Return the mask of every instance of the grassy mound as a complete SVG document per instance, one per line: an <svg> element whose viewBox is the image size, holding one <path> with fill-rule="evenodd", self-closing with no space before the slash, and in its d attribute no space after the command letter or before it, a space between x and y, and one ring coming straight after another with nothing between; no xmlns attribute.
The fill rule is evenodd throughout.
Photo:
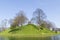
<svg viewBox="0 0 60 40"><path fill-rule="evenodd" d="M49 30L50 29L45 28L42 30L38 30L37 26L36 26L32 24L28 24L30 25L21 26L23 27L18 27L12 30L10 29L4 31L0 33L0 34L5 35L9 36L7 35L12 36L10 35L19 36L38 36L45 35L46 37L46 33L48 35L54 34L54 32Z"/></svg>

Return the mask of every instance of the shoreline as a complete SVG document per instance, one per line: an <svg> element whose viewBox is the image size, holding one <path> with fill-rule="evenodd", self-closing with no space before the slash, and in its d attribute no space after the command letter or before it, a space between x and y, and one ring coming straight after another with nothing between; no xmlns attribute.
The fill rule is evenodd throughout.
<svg viewBox="0 0 60 40"><path fill-rule="evenodd" d="M48 37L58 35L60 34L52 34L54 33L50 34L46 33L47 34L0 34L0 36L7 37Z"/></svg>

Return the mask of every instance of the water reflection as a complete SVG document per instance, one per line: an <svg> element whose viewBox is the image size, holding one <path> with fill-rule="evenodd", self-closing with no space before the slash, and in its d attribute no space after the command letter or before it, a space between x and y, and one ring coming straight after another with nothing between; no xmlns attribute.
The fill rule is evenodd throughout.
<svg viewBox="0 0 60 40"><path fill-rule="evenodd" d="M45 38L41 37L26 37L22 38L10 38L10 40L51 40L51 37L46 37L48 38L44 37Z"/></svg>
<svg viewBox="0 0 60 40"><path fill-rule="evenodd" d="M51 37L52 40L60 40L60 35L55 36Z"/></svg>
<svg viewBox="0 0 60 40"><path fill-rule="evenodd" d="M0 36L0 40L9 40L9 38L4 37Z"/></svg>
<svg viewBox="0 0 60 40"><path fill-rule="evenodd" d="M17 37L4 37L0 36L0 40L60 40L60 36L58 34L58 36L46 37L21 37L23 38L19 37L21 38Z"/></svg>

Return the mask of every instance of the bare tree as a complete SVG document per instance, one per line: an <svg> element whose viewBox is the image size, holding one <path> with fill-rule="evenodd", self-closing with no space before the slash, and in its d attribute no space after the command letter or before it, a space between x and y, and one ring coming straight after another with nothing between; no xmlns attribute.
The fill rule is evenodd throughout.
<svg viewBox="0 0 60 40"><path fill-rule="evenodd" d="M12 27L21 26L27 22L27 18L23 11L19 11L21 12L17 13L16 17L11 21L11 25Z"/></svg>
<svg viewBox="0 0 60 40"><path fill-rule="evenodd" d="M19 26L20 24L21 26L26 23L28 19L24 13L25 12L21 11L16 15L17 17L16 18Z"/></svg>
<svg viewBox="0 0 60 40"><path fill-rule="evenodd" d="M56 27L56 26L53 22L47 21L42 21L41 27L42 26L44 28L52 29Z"/></svg>
<svg viewBox="0 0 60 40"><path fill-rule="evenodd" d="M47 21L47 27L48 29L52 29L56 27L56 26L53 22Z"/></svg>
<svg viewBox="0 0 60 40"><path fill-rule="evenodd" d="M40 25L41 27L39 28L43 30L43 28L47 28L47 21L42 20L42 24Z"/></svg>
<svg viewBox="0 0 60 40"><path fill-rule="evenodd" d="M35 22L40 26L42 23L42 19L43 21L46 17L46 16L42 9L38 8L33 12L33 18L34 22Z"/></svg>
<svg viewBox="0 0 60 40"><path fill-rule="evenodd" d="M7 19L4 19L3 21L2 19L1 28L3 32L6 28L7 30Z"/></svg>

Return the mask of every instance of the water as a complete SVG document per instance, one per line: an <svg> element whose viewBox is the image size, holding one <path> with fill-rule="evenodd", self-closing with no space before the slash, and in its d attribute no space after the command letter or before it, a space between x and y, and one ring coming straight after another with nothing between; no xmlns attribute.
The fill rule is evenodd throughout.
<svg viewBox="0 0 60 40"><path fill-rule="evenodd" d="M4 37L0 36L0 40L60 40L60 35L57 35L57 36L45 37L21 37L23 38L19 37L21 38L17 37Z"/></svg>

